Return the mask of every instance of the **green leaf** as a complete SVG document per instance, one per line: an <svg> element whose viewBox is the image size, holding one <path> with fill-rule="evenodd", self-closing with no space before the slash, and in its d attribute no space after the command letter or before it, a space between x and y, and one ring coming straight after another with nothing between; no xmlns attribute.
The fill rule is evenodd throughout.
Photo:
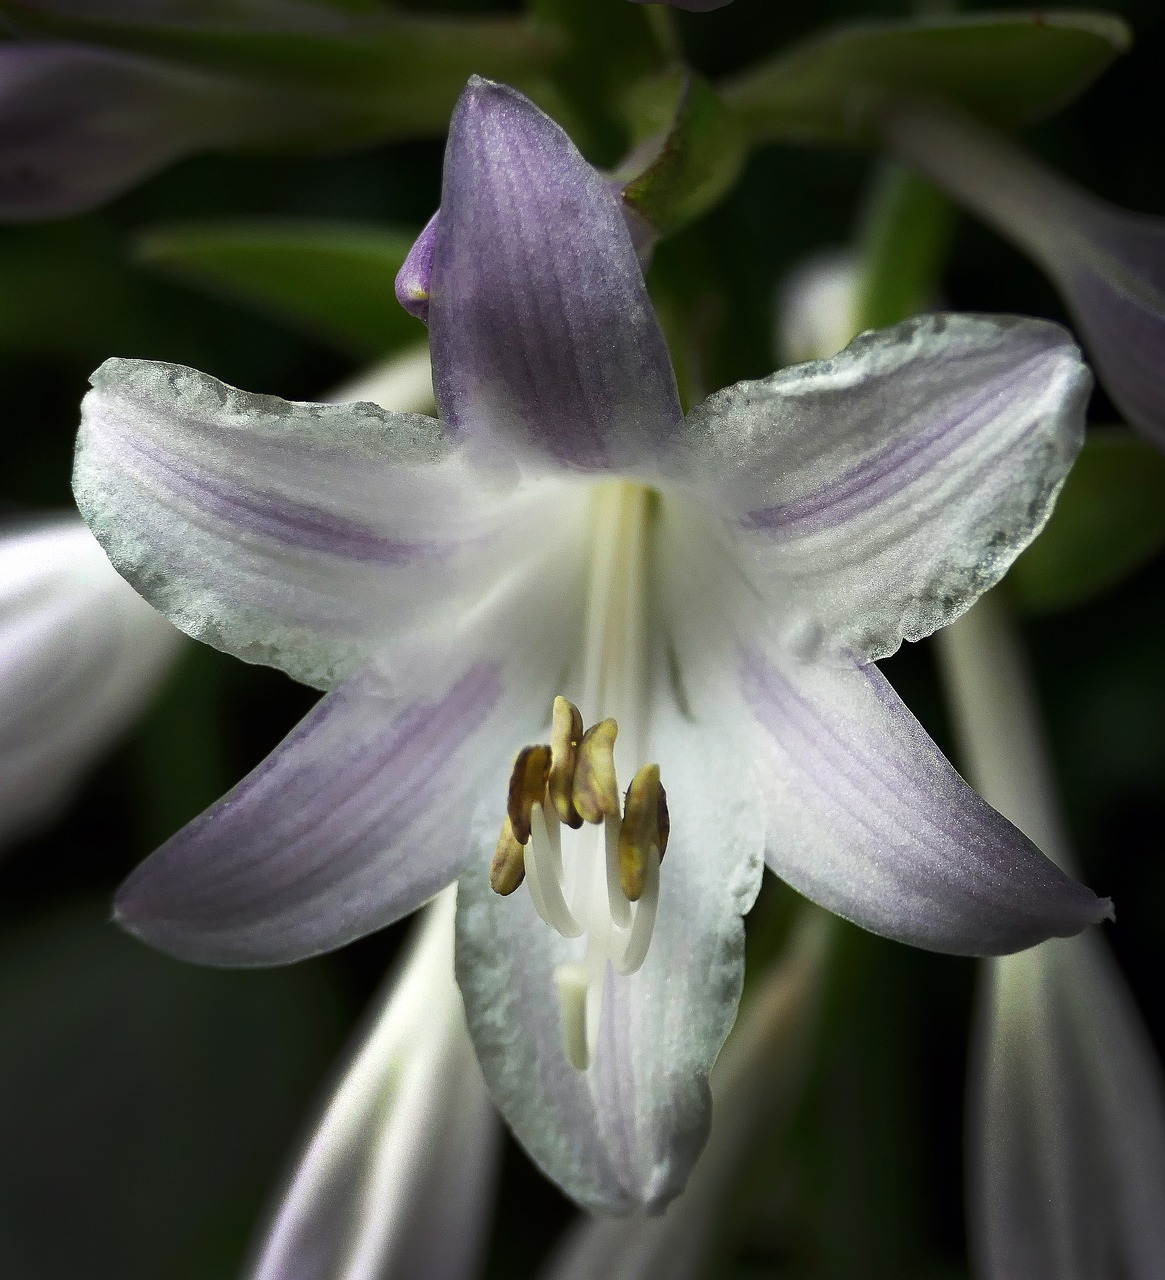
<svg viewBox="0 0 1165 1280"><path fill-rule="evenodd" d="M50 0L0 0L0 11L23 30L112 47L177 62L254 84L258 82L306 95L325 116L318 145L330 145L329 130L351 143L383 138L443 133L453 105L471 73L477 72L536 93L552 60L561 53L562 42L550 29L520 17L429 16L413 13L355 11L355 7L296 4L284 19L274 4L266 21L211 17L196 21L154 16L107 16Z"/></svg>
<svg viewBox="0 0 1165 1280"><path fill-rule="evenodd" d="M1054 12L955 16L845 25L798 44L720 87L726 102L740 114L753 141L781 140L876 145L873 119L881 102L894 95L934 95L1001 126L1021 125L1048 116L1075 98L1131 43L1131 31L1121 18L1099 12Z"/></svg>
<svg viewBox="0 0 1165 1280"><path fill-rule="evenodd" d="M921 176L888 161L876 172L860 234L861 266L855 319L857 331L890 326L932 307L954 227L954 211L948 199Z"/></svg>
<svg viewBox="0 0 1165 1280"><path fill-rule="evenodd" d="M623 197L661 236L674 233L718 203L737 181L746 157L744 139L736 120L725 108L716 92L699 74L679 68L640 85L637 136L643 138L651 159L636 166L635 176L624 180Z"/></svg>
<svg viewBox="0 0 1165 1280"><path fill-rule="evenodd" d="M1016 561L1004 583L1015 604L1027 614L1049 613L1083 603L1126 578L1165 547L1165 457L1124 427L1092 429L1044 531Z"/></svg>
<svg viewBox="0 0 1165 1280"><path fill-rule="evenodd" d="M401 308L395 297L394 281L416 234L393 228L339 223L274 219L214 221L168 225L148 231L136 242L136 257L190 284L252 306L281 321L360 358L384 354L423 336L423 326Z"/></svg>

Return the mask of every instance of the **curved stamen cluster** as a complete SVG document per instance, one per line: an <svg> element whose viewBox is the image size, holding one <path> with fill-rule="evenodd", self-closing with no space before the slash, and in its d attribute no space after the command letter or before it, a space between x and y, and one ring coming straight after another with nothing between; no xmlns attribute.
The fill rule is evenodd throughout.
<svg viewBox="0 0 1165 1280"><path fill-rule="evenodd" d="M509 784L507 813L490 871L491 888L503 896L513 892L526 880L537 913L565 938L587 938L584 962L559 966L555 975L562 1003L564 1040L569 1061L585 1070L595 1051L603 987L609 962L621 975L635 973L647 956L658 904L659 870L670 828L666 797L657 764L640 766L621 802L614 761L617 722L609 717L583 731L582 715L575 706L562 696L555 698L550 744L525 747L516 757ZM564 861L562 826L579 834Z"/></svg>

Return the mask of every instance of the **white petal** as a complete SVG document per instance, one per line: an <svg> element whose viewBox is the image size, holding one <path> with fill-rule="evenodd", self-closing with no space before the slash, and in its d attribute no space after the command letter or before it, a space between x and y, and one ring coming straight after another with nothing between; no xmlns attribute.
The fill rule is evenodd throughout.
<svg viewBox="0 0 1165 1280"><path fill-rule="evenodd" d="M385 985L373 1020L352 1056L287 1187L250 1276L251 1280L379 1280L397 1276L418 1280L469 1280L479 1274L500 1151L500 1129L477 1067L453 973L454 890L449 889L428 909L404 963Z"/></svg>
<svg viewBox="0 0 1165 1280"><path fill-rule="evenodd" d="M367 664L384 635L459 617L519 561L527 560L559 486L549 481L529 485L483 472L447 441L440 423L421 414L389 412L371 404L333 405L298 404L242 392L181 366L114 360L102 365L85 400L73 483L78 505L119 571L182 630L238 656L279 666L304 682L327 688ZM411 390L421 396L425 389L414 375Z"/></svg>
<svg viewBox="0 0 1165 1280"><path fill-rule="evenodd" d="M0 538L0 842L6 842L46 816L61 802L88 766L125 730L168 672L180 648L181 635L121 580L84 524L74 516L62 516Z"/></svg>
<svg viewBox="0 0 1165 1280"><path fill-rule="evenodd" d="M1066 330L1042 321L936 314L860 337L837 356L722 390L688 415L689 476L724 518L742 571L786 640L807 655L828 647L877 658L950 622L1000 577L1042 526L1081 442L1090 378Z"/></svg>
<svg viewBox="0 0 1165 1280"><path fill-rule="evenodd" d="M1165 1254L1165 1083L1158 1058L1129 993L1101 938L1087 936L1048 942L1031 951L992 962L981 1009L971 1102L973 1242L988 1280L1061 1280L1121 1276L1133 1280L1156 1280Z"/></svg>
<svg viewBox="0 0 1165 1280"><path fill-rule="evenodd" d="M503 812L498 805L483 812L478 827L478 857L462 876L459 892L457 970L479 1059L495 1102L537 1164L583 1206L622 1214L637 1208L660 1209L681 1190L707 1135L710 1113L708 1074L735 1016L743 975L743 915L751 906L761 879L763 834L756 796L736 738L720 724L696 724L682 714L663 687L655 688L646 755L660 764L671 812L671 835L661 871L661 893L655 932L644 966L630 978L608 975L597 1057L585 1074L569 1067L563 1051L559 1007L553 976L557 964L579 959L579 943L568 943L541 922L524 890L503 900L488 889L487 868Z"/></svg>
<svg viewBox="0 0 1165 1280"><path fill-rule="evenodd" d="M722 1243L718 1229L725 1208L746 1174L750 1157L772 1142L795 1110L817 1030L825 988L824 978L835 922L814 910L803 917L787 949L748 996L710 1079L715 1105L711 1135L687 1189L660 1216L636 1215L623 1219L591 1218L578 1222L541 1272L540 1280L685 1280L706 1274L716 1246Z"/></svg>

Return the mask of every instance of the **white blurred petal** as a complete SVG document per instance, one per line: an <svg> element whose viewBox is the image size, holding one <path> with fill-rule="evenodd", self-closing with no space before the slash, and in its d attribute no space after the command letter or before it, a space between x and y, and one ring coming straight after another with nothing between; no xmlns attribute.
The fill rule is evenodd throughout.
<svg viewBox="0 0 1165 1280"><path fill-rule="evenodd" d="M850 343L858 328L858 257L853 250L839 249L816 254L793 268L779 284L776 301L777 357L782 366L830 357Z"/></svg>
<svg viewBox="0 0 1165 1280"><path fill-rule="evenodd" d="M181 645L181 634L137 595L117 574L79 517L63 515L0 538L0 843L6 843L52 813L98 756L126 729L167 673Z"/></svg>
<svg viewBox="0 0 1165 1280"><path fill-rule="evenodd" d="M386 982L374 1019L329 1102L289 1184L249 1276L251 1280L468 1280L480 1273L499 1153L500 1130L477 1066L453 975L453 918L456 890L448 889L434 901L418 929L405 964Z"/></svg>
<svg viewBox="0 0 1165 1280"><path fill-rule="evenodd" d="M1047 942L1031 950L991 962L983 978L970 1084L970 1214L973 1252L984 1280L1154 1280L1165 1255L1165 1082L1156 1053L1118 969L1102 940L1091 933ZM990 595L939 637L939 652L967 773L986 797L1069 869L1072 862L1057 809L1038 717L1018 645L999 600Z"/></svg>

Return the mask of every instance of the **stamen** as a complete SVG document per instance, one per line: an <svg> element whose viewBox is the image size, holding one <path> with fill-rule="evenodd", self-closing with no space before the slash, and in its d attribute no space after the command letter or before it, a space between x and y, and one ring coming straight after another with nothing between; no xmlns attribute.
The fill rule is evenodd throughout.
<svg viewBox="0 0 1165 1280"><path fill-rule="evenodd" d="M660 881L659 872L660 859L657 846L653 846L649 849L646 862L642 894L636 904L630 935L622 955L614 960L616 971L625 976L635 973L643 964L649 949L657 913Z"/></svg>
<svg viewBox="0 0 1165 1280"><path fill-rule="evenodd" d="M530 816L533 805L542 803L545 796L550 760L550 748L544 744L524 748L516 757L509 784L507 810L514 836L524 846L530 839Z"/></svg>
<svg viewBox="0 0 1165 1280"><path fill-rule="evenodd" d="M551 757L548 779L548 793L560 820L573 829L579 828L584 821L573 804L572 793L579 746L583 737L583 720L578 708L562 696L556 696L553 706L550 751Z"/></svg>
<svg viewBox="0 0 1165 1280"><path fill-rule="evenodd" d="M507 817L504 821L490 869L490 886L498 895L507 896L515 891L522 883L525 877L524 852L522 844L515 837L510 819Z"/></svg>
<svg viewBox="0 0 1165 1280"><path fill-rule="evenodd" d="M628 901L637 902L643 892L649 851L655 849L658 858L662 860L670 830L670 824L665 791L661 784L659 766L649 763L638 770L627 792L618 848L618 856L621 888Z"/></svg>
<svg viewBox="0 0 1165 1280"><path fill-rule="evenodd" d="M604 824L604 834L606 881L608 906L612 920L620 927L625 928L631 924L632 915L630 903L621 886L620 863L620 842L622 822L618 817L607 817Z"/></svg>
<svg viewBox="0 0 1165 1280"><path fill-rule="evenodd" d="M668 841L669 817L658 765L639 767L623 800L615 763L616 739L623 770L642 758L642 731L646 726L651 493L641 485L620 481L597 486L592 500L591 551L579 668L578 706L561 696L554 699L549 745L529 746L516 757L508 791L507 819L491 869L491 885L500 892L512 892L525 879L538 915L564 938L586 940L553 974L560 1001L564 1051L571 1066L585 1071L596 1056L606 984L637 971L645 961L657 917L661 861ZM585 731L584 715L597 721Z"/></svg>
<svg viewBox="0 0 1165 1280"><path fill-rule="evenodd" d="M526 858L532 877L536 877L543 904L543 918L565 938L581 937L584 930L570 910L564 895L560 847L557 840L558 830L556 818L541 805L534 805L531 814L531 840ZM553 823L554 835L549 832Z"/></svg>
<svg viewBox="0 0 1165 1280"><path fill-rule="evenodd" d="M597 824L609 816L618 816L620 809L618 786L613 754L618 728L616 720L608 718L599 722L586 731L580 743L572 791L573 804L585 821Z"/></svg>

